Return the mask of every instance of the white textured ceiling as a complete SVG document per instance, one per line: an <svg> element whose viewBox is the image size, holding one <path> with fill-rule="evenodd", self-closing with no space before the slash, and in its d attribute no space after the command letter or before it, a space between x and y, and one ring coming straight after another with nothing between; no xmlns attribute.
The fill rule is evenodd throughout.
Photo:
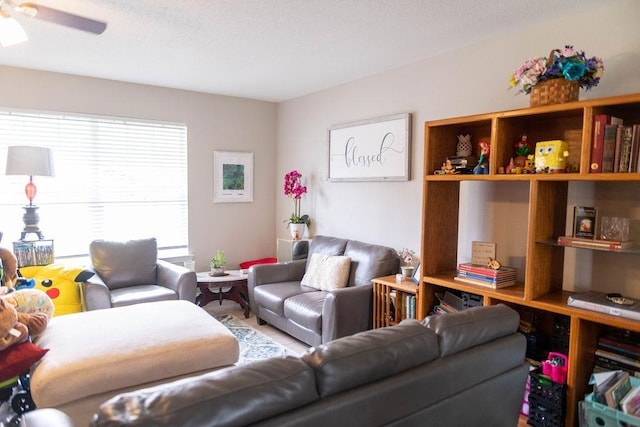
<svg viewBox="0 0 640 427"><path fill-rule="evenodd" d="M511 32L522 26L530 26L548 19L555 19L603 4L600 0L235 0L35 0L36 3L108 22L106 31L98 36L47 22L16 15L30 37L29 42L0 49L0 64L219 94L274 101L283 101L418 61Z"/></svg>

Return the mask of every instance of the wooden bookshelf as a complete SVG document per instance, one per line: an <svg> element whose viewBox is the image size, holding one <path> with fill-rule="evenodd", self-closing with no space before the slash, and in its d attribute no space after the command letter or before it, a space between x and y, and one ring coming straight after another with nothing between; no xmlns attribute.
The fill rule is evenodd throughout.
<svg viewBox="0 0 640 427"><path fill-rule="evenodd" d="M423 295L419 300L421 313L428 313L436 303L435 294L449 289L482 295L485 305L504 303L521 312L534 311L551 319L556 315L568 316L570 325L566 426L578 425L577 405L589 390L588 382L593 366L597 338L603 331L618 328L640 332L640 322L567 306L567 297L572 294L563 288L563 269L565 265L565 250L577 250L556 244L558 236L565 235L569 210L568 197L570 186L580 182L599 183L630 183L635 191L640 190L640 173L590 173L590 163L593 117L598 114L608 114L623 118L626 124L640 123L640 93L585 101L431 121L425 122L421 266L421 276L417 291ZM524 241L523 280L513 287L493 289L453 281L458 262L459 245L472 245L459 235L461 184L467 182L474 185L507 188L517 182L526 192L527 218L513 234ZM506 166L514 153L513 144L525 133L533 147L535 142L560 139L568 143L570 173L500 174L500 167ZM489 175L435 175L447 157L456 155L457 134L471 133L475 149L479 140L490 142ZM631 257L630 264L637 263L640 259L626 251L621 256ZM508 258L510 254L503 253L498 258Z"/></svg>
<svg viewBox="0 0 640 427"><path fill-rule="evenodd" d="M373 327L377 328L395 325L407 317L404 302L405 296L410 296L415 297L415 318L420 319L426 317L426 312L422 311L425 304L419 304L420 295L418 286L409 278L404 277L402 281L396 281L396 275L392 275L373 279Z"/></svg>

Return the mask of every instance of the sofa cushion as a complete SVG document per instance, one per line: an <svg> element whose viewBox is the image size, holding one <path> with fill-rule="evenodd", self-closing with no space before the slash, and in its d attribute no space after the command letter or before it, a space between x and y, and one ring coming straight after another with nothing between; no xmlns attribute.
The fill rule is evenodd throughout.
<svg viewBox="0 0 640 427"><path fill-rule="evenodd" d="M314 369L319 394L323 398L339 392L370 383L435 359L439 357L438 341L435 333L414 320L404 320L399 325L362 332L335 340L323 345L310 348L301 358Z"/></svg>
<svg viewBox="0 0 640 427"><path fill-rule="evenodd" d="M327 293L323 291L317 291L297 295L284 301L284 313L285 317L302 326L316 333L321 333L322 329L322 312Z"/></svg>
<svg viewBox="0 0 640 427"><path fill-rule="evenodd" d="M155 238L148 239L132 240L120 242L114 241L96 240L90 243L90 255L93 268L110 290L132 285L156 284L157 243Z"/></svg>
<svg viewBox="0 0 640 427"><path fill-rule="evenodd" d="M241 366L229 368L206 374L116 396L100 406L93 424L95 427L108 426L149 426L153 425L174 426L234 426L247 425L302 406L318 399L312 369L299 358L286 357L268 359Z"/></svg>
<svg viewBox="0 0 640 427"><path fill-rule="evenodd" d="M317 289L300 285L299 283L293 282L281 282L283 283L266 284L254 288L254 294L253 296L257 305L265 308L281 316L284 316L284 304L287 299L303 293L314 292L319 292Z"/></svg>
<svg viewBox="0 0 640 427"><path fill-rule="evenodd" d="M422 323L437 333L441 356L450 355L513 333L519 328L519 316L516 311L503 304L493 306L485 307L475 307L463 311L441 315L435 315L425 318ZM492 322L492 327L486 328L487 322Z"/></svg>
<svg viewBox="0 0 640 427"><path fill-rule="evenodd" d="M312 254L312 255L306 271L302 279L301 284L307 286L326 291L331 291L336 289L345 287L349 278L350 264L350 258L345 256L333 256L317 253Z"/></svg>
<svg viewBox="0 0 640 427"><path fill-rule="evenodd" d="M307 261L306 262L306 269L308 269L313 254L316 253L332 256L340 256L344 254L347 243L346 239L318 235L314 237L310 244Z"/></svg>
<svg viewBox="0 0 640 427"><path fill-rule="evenodd" d="M384 276L397 272L399 268L399 259L395 250L388 247L351 240L349 240L344 251L344 255L351 258L351 263L350 276L348 286L357 286L370 284L373 278Z"/></svg>

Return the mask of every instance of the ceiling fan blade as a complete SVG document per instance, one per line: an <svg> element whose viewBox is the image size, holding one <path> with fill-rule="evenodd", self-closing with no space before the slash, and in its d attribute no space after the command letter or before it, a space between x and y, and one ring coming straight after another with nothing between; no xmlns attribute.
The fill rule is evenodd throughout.
<svg viewBox="0 0 640 427"><path fill-rule="evenodd" d="M106 30L107 23L84 17L33 3L22 3L17 6L17 10L24 10L26 15L39 19L65 26L97 34L101 34ZM33 13L34 9L37 13Z"/></svg>

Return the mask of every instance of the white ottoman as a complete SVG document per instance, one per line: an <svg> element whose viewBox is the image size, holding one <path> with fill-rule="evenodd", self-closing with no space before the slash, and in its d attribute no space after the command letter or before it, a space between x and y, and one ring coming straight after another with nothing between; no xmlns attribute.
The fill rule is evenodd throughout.
<svg viewBox="0 0 640 427"><path fill-rule="evenodd" d="M177 300L146 303L122 307L71 314L52 318L45 332L35 343L50 350L31 371L31 394L38 408L54 407L66 412L77 426L87 426L100 403L120 393L199 374L236 363L239 356L239 344L230 331L201 308L189 302Z"/></svg>

